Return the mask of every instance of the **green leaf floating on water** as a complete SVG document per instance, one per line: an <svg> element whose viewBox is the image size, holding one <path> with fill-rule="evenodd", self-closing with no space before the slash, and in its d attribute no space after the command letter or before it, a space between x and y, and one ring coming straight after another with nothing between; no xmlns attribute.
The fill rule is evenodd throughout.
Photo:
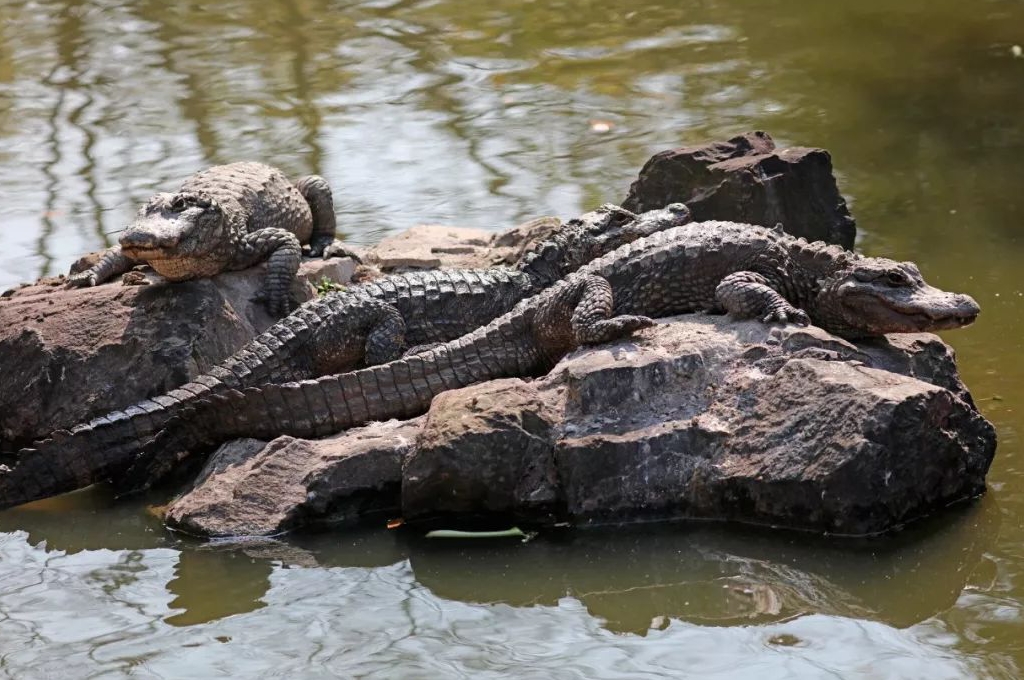
<svg viewBox="0 0 1024 680"><path fill-rule="evenodd" d="M428 532L425 536L428 538L488 538L519 537L526 538L527 534L517 527L513 527L509 529L497 531L471 531L449 530L436 530Z"/></svg>

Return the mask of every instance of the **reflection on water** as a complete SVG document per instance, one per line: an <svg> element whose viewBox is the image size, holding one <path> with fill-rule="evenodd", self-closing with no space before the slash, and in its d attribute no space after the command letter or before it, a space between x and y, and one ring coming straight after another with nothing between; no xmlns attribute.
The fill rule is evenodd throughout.
<svg viewBox="0 0 1024 680"><path fill-rule="evenodd" d="M146 196L207 165L252 157L278 165L293 176L316 172L333 182L342 228L358 243L421 221L500 228L539 214L571 215L622 195L639 167L653 151L756 129L768 129L779 141L828 147L862 230L861 247L872 254L915 260L936 285L973 294L984 310L978 325L950 334L977 402L998 427L1000 443L987 498L888 539L856 544L702 525L543 536L527 544L436 544L398 532L334 533L277 544L203 545L165 531L143 504L113 504L100 488L0 514L0 619L0 677L58 676L231 677L294 676L401 677L822 677L1019 677L1024 666L1024 487L1019 430L1024 401L1021 164L1024 157L1024 63L1010 49L1024 42L1024 5L1012 0L872 0L838 4L791 0L600 3L583 0L460 2L453 0L214 0L202 4L112 0L0 0L0 288L62 270L79 254L110 243Z"/></svg>

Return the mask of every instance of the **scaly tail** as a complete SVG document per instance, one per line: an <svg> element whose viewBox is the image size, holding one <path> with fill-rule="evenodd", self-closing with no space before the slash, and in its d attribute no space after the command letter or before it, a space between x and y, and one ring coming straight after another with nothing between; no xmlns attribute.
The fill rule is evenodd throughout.
<svg viewBox="0 0 1024 680"><path fill-rule="evenodd" d="M241 436L269 439L282 435L320 437L372 421L411 417L427 411L434 396L446 391L502 377L533 375L549 368L557 359L581 344L593 344L615 339L654 323L645 317L625 316L611 317L612 303L611 290L606 279L593 275L573 277L518 305L514 310L466 336L411 356L366 369L309 380L219 393L201 399L155 439L125 477L130 488L145 488L161 478L192 451Z"/></svg>

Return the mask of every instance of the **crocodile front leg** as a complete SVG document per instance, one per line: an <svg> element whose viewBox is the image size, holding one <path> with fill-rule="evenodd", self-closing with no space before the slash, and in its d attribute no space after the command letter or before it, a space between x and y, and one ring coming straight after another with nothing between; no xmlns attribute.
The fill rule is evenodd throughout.
<svg viewBox="0 0 1024 680"><path fill-rule="evenodd" d="M309 205L312 213L313 227L310 239L310 254L315 257L323 255L326 248L334 242L336 230L336 220L332 192L328 183L323 177L316 175L310 175L301 178L295 182L295 186Z"/></svg>
<svg viewBox="0 0 1024 680"><path fill-rule="evenodd" d="M66 283L67 287L89 287L98 285L130 270L135 266L143 263L126 256L121 252L120 246L114 246L106 250L97 264L81 272L69 276Z"/></svg>
<svg viewBox="0 0 1024 680"><path fill-rule="evenodd" d="M736 318L758 318L764 323L780 322L785 323L790 322L808 326L810 320L806 312L795 307L773 288L767 278L754 272L746 271L739 271L726 276L717 286L715 292L716 301L731 315Z"/></svg>
<svg viewBox="0 0 1024 680"><path fill-rule="evenodd" d="M267 261L267 271L262 289L256 298L263 300L271 314L282 316L290 311L291 303L289 292L301 260L301 245L297 237L289 231L279 228L266 228L245 234L238 243L236 251L226 268L234 270L247 268L265 260Z"/></svg>

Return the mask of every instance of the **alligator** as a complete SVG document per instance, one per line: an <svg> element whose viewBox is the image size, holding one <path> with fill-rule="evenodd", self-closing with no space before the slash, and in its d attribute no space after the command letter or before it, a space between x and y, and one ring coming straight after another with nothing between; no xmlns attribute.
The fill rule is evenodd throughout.
<svg viewBox="0 0 1024 680"><path fill-rule="evenodd" d="M261 334L209 372L163 396L180 404L172 408L156 410L152 405L161 398L146 399L122 411L136 413L135 434L142 437L154 434L189 399L188 394L212 385L219 389L242 389L250 386L311 378L396 359L411 345L419 349L452 339L476 329L511 309L517 302L545 289L590 260L638 238L685 223L691 219L687 206L678 203L637 215L609 203L563 224L545 240L527 250L516 267L501 267L410 272L388 276L311 300ZM81 451L104 444L98 438L107 437L107 415L75 428L76 434L66 445ZM141 412L149 413L143 424L140 420Z"/></svg>
<svg viewBox="0 0 1024 680"><path fill-rule="evenodd" d="M309 175L292 184L279 170L257 162L242 162L208 168L187 178L176 193L156 193L138 212L135 220L120 236L118 245L106 250L96 265L69 276L67 283L70 287L95 286L145 263L170 281L181 281L249 267L266 260L268 264L266 278L258 297L263 299L271 313L281 317L291 306L289 290L302 257L302 244L308 244L310 256L352 254L334 243L336 221L330 187L322 177Z"/></svg>
<svg viewBox="0 0 1024 680"><path fill-rule="evenodd" d="M462 336L512 309L516 303L540 292L589 262L629 242L690 221L692 215L685 205L678 203L637 215L609 203L570 221L525 253L516 267L497 266L486 269L444 269L393 274L309 301L261 334L211 371L209 375L234 388L304 379L391 361L411 348L422 348Z"/></svg>
<svg viewBox="0 0 1024 680"><path fill-rule="evenodd" d="M725 222L703 222L674 227L619 247L534 297L521 301L508 313L462 337L377 366L295 382L229 390L213 376L68 431L59 431L0 467L0 507L7 507L118 476L126 487L147 485L173 466L184 453L234 437L321 436L373 420L411 416L424 412L437 393L495 378L541 374L578 345L607 341L647 325L646 319L702 310L770 322L814 323L839 336L856 339L898 332L919 332L954 328L972 323L980 309L968 295L944 292L927 284L913 263L861 256L834 246L794 238L777 229Z"/></svg>

